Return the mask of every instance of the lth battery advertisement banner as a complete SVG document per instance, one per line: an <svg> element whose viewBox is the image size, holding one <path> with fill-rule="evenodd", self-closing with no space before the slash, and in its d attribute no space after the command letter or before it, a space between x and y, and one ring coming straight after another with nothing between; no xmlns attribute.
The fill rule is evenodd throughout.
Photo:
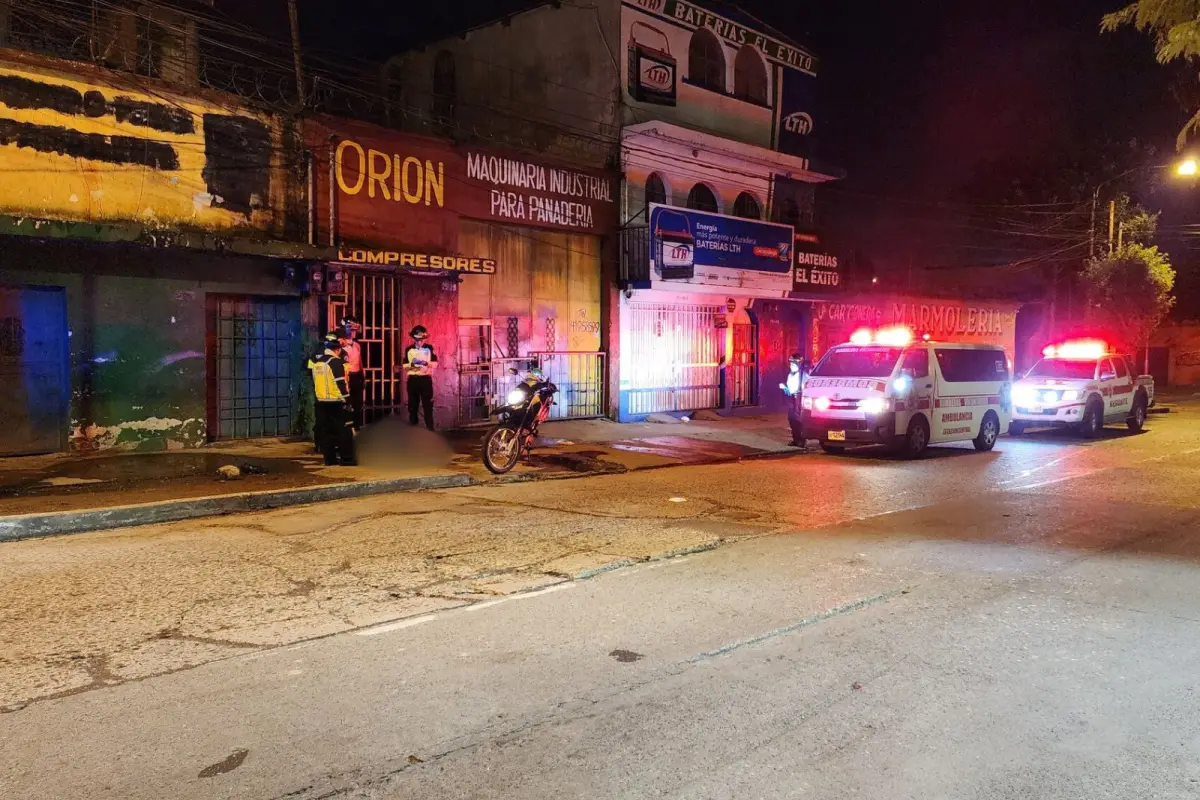
<svg viewBox="0 0 1200 800"><path fill-rule="evenodd" d="M765 296L782 296L792 288L792 252L793 230L790 226L655 204L651 204L649 217L652 287L678 290L682 288L733 290Z"/></svg>

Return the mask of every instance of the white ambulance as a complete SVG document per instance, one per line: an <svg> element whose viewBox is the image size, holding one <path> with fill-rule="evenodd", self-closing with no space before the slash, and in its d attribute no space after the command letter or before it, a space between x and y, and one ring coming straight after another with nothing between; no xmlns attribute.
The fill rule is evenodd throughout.
<svg viewBox="0 0 1200 800"><path fill-rule="evenodd" d="M876 331L859 330L847 344L835 346L824 355L812 371L802 390L802 423L805 439L817 439L825 453L840 453L850 446L876 444L888 445L911 457L922 455L928 445L971 440L978 451L992 450L1000 433L1008 429L1011 419L1011 379L1006 351L999 345L936 342L923 338L916 342L908 329L893 328Z"/></svg>

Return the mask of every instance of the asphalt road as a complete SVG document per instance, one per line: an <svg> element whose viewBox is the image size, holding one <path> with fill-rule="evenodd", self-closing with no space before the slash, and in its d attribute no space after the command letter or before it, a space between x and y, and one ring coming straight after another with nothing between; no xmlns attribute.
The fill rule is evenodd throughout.
<svg viewBox="0 0 1200 800"><path fill-rule="evenodd" d="M1038 435L1002 441L991 455L952 446L914 463L864 456L810 456L567 481L457 490L439 496L507 510L517 523L504 531L512 548L522 542L521 520L539 529L584 526L596 536L700 529L733 542L706 552L643 563L525 593L486 599L140 679L105 681L66 696L37 698L0 717L0 796L26 798L541 798L592 797L1182 798L1200 796L1200 569L1200 411L1153 419L1148 433L1134 437L1115 429L1098 443ZM122 539L66 539L22 556L66 559L64 548L117 546ZM179 531L164 528L137 542L140 554L170 545ZM447 510L412 520L412 526L435 526Z"/></svg>

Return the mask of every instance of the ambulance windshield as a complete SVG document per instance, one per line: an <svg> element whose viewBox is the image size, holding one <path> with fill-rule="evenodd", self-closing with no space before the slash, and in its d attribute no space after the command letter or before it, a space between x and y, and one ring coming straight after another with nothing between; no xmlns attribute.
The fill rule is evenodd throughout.
<svg viewBox="0 0 1200 800"><path fill-rule="evenodd" d="M883 378L891 375L904 349L875 346L839 346L828 352L812 371L811 376L841 377Z"/></svg>

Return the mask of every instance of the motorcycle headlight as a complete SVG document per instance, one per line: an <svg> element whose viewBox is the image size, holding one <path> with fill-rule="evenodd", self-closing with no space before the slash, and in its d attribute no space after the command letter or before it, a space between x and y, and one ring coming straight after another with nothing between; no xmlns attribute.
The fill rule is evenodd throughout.
<svg viewBox="0 0 1200 800"><path fill-rule="evenodd" d="M510 391L507 396L506 401L508 405L517 406L522 405L526 402L527 396L525 390L517 388Z"/></svg>

